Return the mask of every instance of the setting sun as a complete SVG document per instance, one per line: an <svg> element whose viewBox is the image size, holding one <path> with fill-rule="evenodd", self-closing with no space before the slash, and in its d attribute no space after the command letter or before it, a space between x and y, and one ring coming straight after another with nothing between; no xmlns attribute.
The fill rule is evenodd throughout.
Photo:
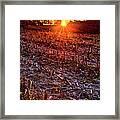
<svg viewBox="0 0 120 120"><path fill-rule="evenodd" d="M64 27L68 26L67 25L67 20L62 20L61 22L61 26Z"/></svg>

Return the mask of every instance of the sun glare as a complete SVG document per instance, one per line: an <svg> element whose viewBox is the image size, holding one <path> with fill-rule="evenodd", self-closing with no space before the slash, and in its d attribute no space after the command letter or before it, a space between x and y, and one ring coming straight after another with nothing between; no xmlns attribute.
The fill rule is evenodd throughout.
<svg viewBox="0 0 120 120"><path fill-rule="evenodd" d="M64 27L68 26L67 25L67 20L62 20L61 22L61 26Z"/></svg>

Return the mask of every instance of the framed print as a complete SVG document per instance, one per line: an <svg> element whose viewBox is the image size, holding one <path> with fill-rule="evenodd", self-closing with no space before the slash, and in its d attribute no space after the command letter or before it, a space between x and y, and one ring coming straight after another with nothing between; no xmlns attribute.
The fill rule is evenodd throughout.
<svg viewBox="0 0 120 120"><path fill-rule="evenodd" d="M118 1L83 1L79 0L79 1L9 1L2 1L1 4L1 73L1 118L4 119L119 119L119 8L120 6Z"/></svg>

